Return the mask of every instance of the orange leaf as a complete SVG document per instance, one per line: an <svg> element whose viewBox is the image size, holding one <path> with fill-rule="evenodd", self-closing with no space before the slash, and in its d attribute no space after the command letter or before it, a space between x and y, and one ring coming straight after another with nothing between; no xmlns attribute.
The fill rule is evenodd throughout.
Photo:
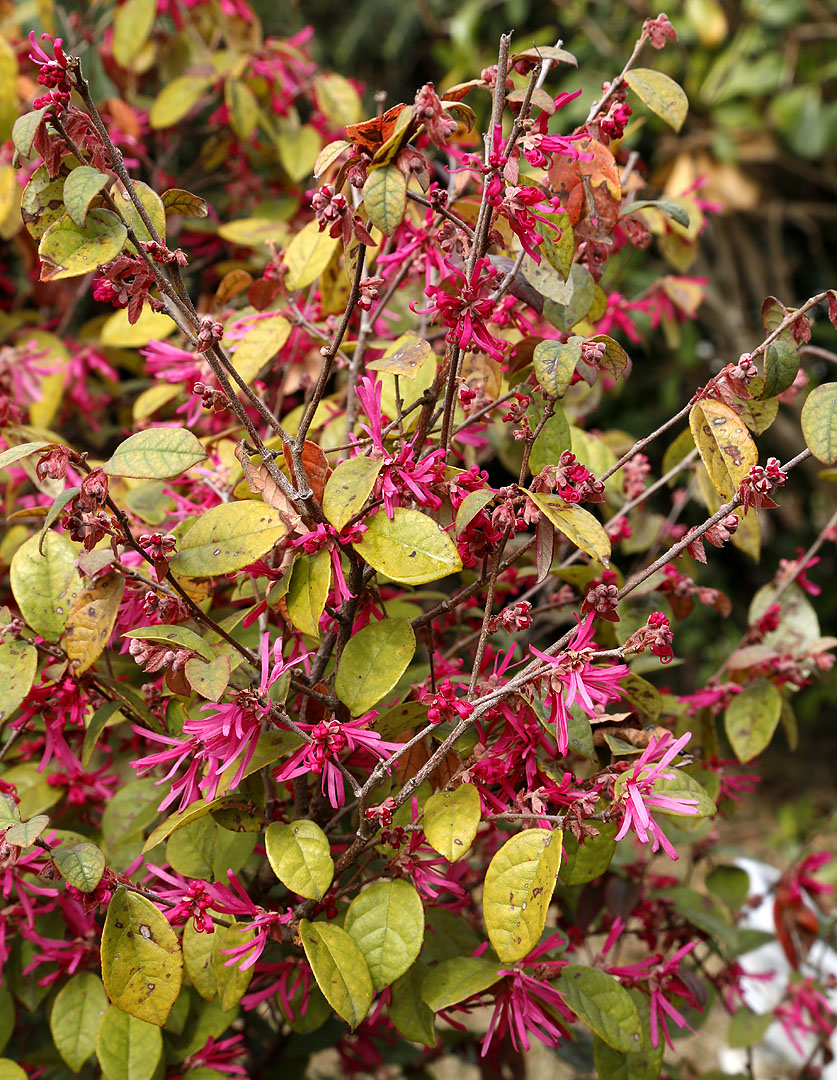
<svg viewBox="0 0 837 1080"><path fill-rule="evenodd" d="M622 196L620 174L614 157L608 148L598 141L587 136L574 143L580 155L588 156L591 160L573 160L556 154L548 173L552 189L560 198L568 214L573 227L583 235L598 236L611 233L618 219ZM593 224L592 217L597 218L597 225Z"/></svg>

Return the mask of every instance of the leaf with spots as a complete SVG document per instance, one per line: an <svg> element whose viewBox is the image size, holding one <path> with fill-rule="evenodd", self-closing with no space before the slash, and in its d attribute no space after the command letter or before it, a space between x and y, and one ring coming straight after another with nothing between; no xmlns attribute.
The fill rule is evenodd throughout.
<svg viewBox="0 0 837 1080"><path fill-rule="evenodd" d="M43 538L43 551L39 552L39 537L34 535L19 547L12 558L10 574L12 592L24 619L34 632L49 641L57 641L64 630L73 602L80 588L80 578L75 564L77 549L65 535L51 532Z"/></svg>
<svg viewBox="0 0 837 1080"><path fill-rule="evenodd" d="M115 572L108 572L90 580L77 595L68 615L63 644L68 657L73 663L73 669L77 675L87 670L101 655L111 635L125 589L125 578Z"/></svg>
<svg viewBox="0 0 837 1080"><path fill-rule="evenodd" d="M727 405L714 399L705 398L695 404L690 413L690 427L701 458L716 489L724 499L730 499L758 459L758 451L745 423L737 413Z"/></svg>
<svg viewBox="0 0 837 1080"><path fill-rule="evenodd" d="M37 649L24 641L11 639L0 642L0 723L5 723L30 691L37 669Z"/></svg>
<svg viewBox="0 0 837 1080"><path fill-rule="evenodd" d="M725 730L731 746L738 760L745 763L758 756L769 744L779 722L782 709L782 694L769 680L762 679L746 687L732 698L725 712Z"/></svg>
<svg viewBox="0 0 837 1080"><path fill-rule="evenodd" d="M159 1027L163 1026L179 993L182 979L182 956L178 938L161 912L148 899L119 886L109 904L101 941L102 976L105 988L112 1003L131 1016Z"/></svg>
<svg viewBox="0 0 837 1080"><path fill-rule="evenodd" d="M522 958L537 944L545 925L546 917L561 859L562 832L558 830L530 829L511 837L493 857L486 873L483 897L483 913L490 941L501 961L513 962Z"/></svg>
<svg viewBox="0 0 837 1080"><path fill-rule="evenodd" d="M430 797L424 807L423 825L426 841L438 852L451 862L456 861L467 853L472 844L481 820L481 804L478 790L473 784L463 783L452 792L438 792Z"/></svg>
<svg viewBox="0 0 837 1080"><path fill-rule="evenodd" d="M462 562L453 540L433 519L417 510L396 508L391 519L381 511L369 520L367 530L354 546L356 551L373 569L399 583L417 585L441 579L462 569Z"/></svg>
<svg viewBox="0 0 837 1080"><path fill-rule="evenodd" d="M339 464L326 483L323 498L323 512L330 523L339 531L362 509L374 486L383 464L381 459L376 460L362 455L358 455Z"/></svg>
<svg viewBox="0 0 837 1080"><path fill-rule="evenodd" d="M169 564L173 572L188 577L212 576L231 572L247 566L267 553L279 539L286 535L287 529L278 512L249 500L221 504L199 517L179 540L178 549Z"/></svg>
<svg viewBox="0 0 837 1080"><path fill-rule="evenodd" d="M51 281L85 275L113 259L121 252L127 237L126 227L116 215L106 209L94 209L89 212L86 224L83 228L78 225L67 215L60 218L50 226L42 236L38 250L41 261L40 281Z"/></svg>

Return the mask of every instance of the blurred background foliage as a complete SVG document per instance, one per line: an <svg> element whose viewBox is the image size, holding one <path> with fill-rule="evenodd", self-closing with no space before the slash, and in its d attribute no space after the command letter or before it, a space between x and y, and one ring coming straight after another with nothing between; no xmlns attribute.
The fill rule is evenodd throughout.
<svg viewBox="0 0 837 1080"><path fill-rule="evenodd" d="M691 106L684 130L675 137L633 100L634 117L622 145L641 152L653 186L673 196L702 180L701 196L721 204L720 214L708 214L695 263L671 266L671 272L708 278L708 294L696 321L666 333L661 328L644 337L644 346L631 346L634 374L600 414L602 422L642 435L670 415L714 372L762 339L761 303L770 294L791 307L837 281L837 8L833 0L677 0L664 6L678 33L678 42L641 61L664 70L684 86ZM417 87L430 80L442 88L470 78L495 61L499 33L513 29L515 48L561 41L579 59L578 71L564 67L551 73L546 87L553 92L583 88L584 94L553 119L564 132L583 120L603 81L621 71L645 18L660 13L657 4L603 0L464 0L362 0L336 7L332 0L255 0L267 33L288 34L312 24L320 62L364 83L370 116L379 92L388 104L411 100ZM779 561L808 546L834 510L837 487L811 462L784 491L779 511L761 516L765 554L758 566L731 546L695 574L700 583L723 588L733 600L733 615L726 621L706 607L678 627L677 652L686 662L670 679L684 685L714 672L745 624L748 597L774 574ZM833 804L837 722L837 674L833 672L798 696L801 747L793 769L778 741L766 780L776 800L796 794L801 777L819 805ZM816 602L824 634L837 630L837 592L830 586L837 573L836 545L826 544L810 577L824 588ZM812 384L836 377L833 332L821 312L805 365ZM799 447L798 402L787 408L760 441L761 452L787 460ZM631 298L645 285L628 251L611 261L604 283ZM808 828L810 802L798 826ZM667 442L664 438L653 459L656 466Z"/></svg>

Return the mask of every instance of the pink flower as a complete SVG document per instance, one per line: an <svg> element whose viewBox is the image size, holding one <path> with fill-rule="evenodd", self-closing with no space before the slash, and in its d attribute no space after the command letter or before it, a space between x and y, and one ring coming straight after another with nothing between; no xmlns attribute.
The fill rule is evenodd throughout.
<svg viewBox="0 0 837 1080"><path fill-rule="evenodd" d="M493 314L494 302L490 293L497 283L499 273L486 258L478 259L469 278L457 267L447 264L448 276L438 285L429 285L424 291L432 300L432 306L422 311L415 309L419 314L439 314L444 324L450 328L446 339L462 348L484 351L494 360L503 361L505 354L504 343L493 337L488 330L487 323Z"/></svg>
<svg viewBox="0 0 837 1080"><path fill-rule="evenodd" d="M336 759L345 751L351 752L364 749L381 759L401 748L401 744L383 741L378 732L372 731L363 726L367 722L368 716L342 723L334 718L320 722L308 728L311 740L293 754L291 758L274 774L278 783L311 773L322 776L322 790L327 796L332 806L337 808L345 804L343 776Z"/></svg>
<svg viewBox="0 0 837 1080"><path fill-rule="evenodd" d="M595 657L595 647L592 643L593 629L592 611L579 626L578 630L564 652L554 657L530 646L530 652L553 668L552 673L547 676L547 696L550 706L550 722L557 722L556 736L560 754L566 755L569 743L568 722L568 710L576 701L588 716L596 717L600 714L596 709L620 698L619 682L630 671L625 664L596 666L591 662Z"/></svg>
<svg viewBox="0 0 837 1080"><path fill-rule="evenodd" d="M654 791L654 782L674 778L674 773L664 771L692 736L688 732L670 744L656 763L651 764L672 738L667 734L664 738L652 740L628 773L621 779L624 816L616 840L621 840L632 827L641 843L651 843L652 853L661 848L675 861L679 857L668 839L651 816L649 807L668 813L684 815L696 815L698 808L697 800L672 797Z"/></svg>
<svg viewBox="0 0 837 1080"><path fill-rule="evenodd" d="M137 760L130 763L140 776L159 765L171 766L169 772L154 784L159 785L171 780L181 766L188 763L186 771L173 785L157 809L162 812L180 796L180 802L177 808L179 812L201 797L199 777L207 756L198 738L183 740L165 735L145 728L133 726L134 732L146 739L166 745L170 748Z"/></svg>
<svg viewBox="0 0 837 1080"><path fill-rule="evenodd" d="M828 1000L816 986L813 979L809 977L797 982L790 982L786 989L786 1000L774 1009L774 1014L780 1022L793 1046L801 1056L805 1056L805 1051L799 1040L799 1034L808 1034L829 1039L837 1024L837 1015Z"/></svg>
<svg viewBox="0 0 837 1080"><path fill-rule="evenodd" d="M207 891L212 898L212 905L217 911L228 914L248 916L251 921L237 928L242 934L252 930L256 936L231 949L220 950L231 958L225 962L223 966L228 967L238 964L242 971L248 970L258 960L275 928L290 923L294 915L290 909L285 912L267 910L257 905L252 901L232 870L226 870L230 888L217 882L207 887Z"/></svg>

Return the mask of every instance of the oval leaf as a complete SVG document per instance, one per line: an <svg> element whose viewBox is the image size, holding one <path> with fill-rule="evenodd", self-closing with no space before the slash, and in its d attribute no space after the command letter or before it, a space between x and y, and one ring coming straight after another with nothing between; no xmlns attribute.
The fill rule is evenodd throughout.
<svg viewBox="0 0 837 1080"><path fill-rule="evenodd" d="M107 1009L99 1027L96 1046L96 1054L104 1076L112 1080L151 1080L163 1055L163 1040L159 1028L121 1010L117 1007L112 1006Z"/></svg>
<svg viewBox="0 0 837 1080"><path fill-rule="evenodd" d="M149 900L120 886L110 901L101 940L102 975L105 988L112 1003L125 1013L159 1027L164 1025L180 990L182 975L182 956L178 939L165 917Z"/></svg>
<svg viewBox="0 0 837 1080"><path fill-rule="evenodd" d="M39 552L39 538L35 536L26 541L13 555L10 571L11 588L23 618L35 633L50 641L57 641L63 631L75 597L80 586L80 580L75 564L77 553L75 546L64 535L50 532L43 539L43 553Z"/></svg>
<svg viewBox="0 0 837 1080"><path fill-rule="evenodd" d="M386 988L410 968L420 952L424 934L424 912L421 899L413 886L402 879L375 883L355 897L349 906L344 923L345 929L360 947L376 990Z"/></svg>
<svg viewBox="0 0 837 1080"><path fill-rule="evenodd" d="M205 459L206 453L199 441L191 432L183 428L160 427L137 432L121 443L109 460L105 462L103 469L108 475L147 479L172 479Z"/></svg>
<svg viewBox="0 0 837 1080"><path fill-rule="evenodd" d="M170 645L176 648L188 649L198 654L208 661L212 661L214 657L213 650L198 634L184 626L168 624L156 624L151 626L142 627L126 632L123 636L128 638L146 640Z"/></svg>
<svg viewBox="0 0 837 1080"><path fill-rule="evenodd" d="M562 969L560 980L555 984L572 1011L605 1042L616 1050L626 1053L639 1049L642 1041L641 1021L636 1007L629 994L614 977L601 970L572 964Z"/></svg>
<svg viewBox="0 0 837 1080"><path fill-rule="evenodd" d="M279 513L253 501L247 500L223 504L203 514L179 541L177 551L169 563L175 573L189 577L211 576L241 569L267 553L287 531Z"/></svg>
<svg viewBox="0 0 837 1080"><path fill-rule="evenodd" d="M0 642L0 722L5 722L25 698L32 686L37 669L37 649L21 640L9 640Z"/></svg>
<svg viewBox="0 0 837 1080"><path fill-rule="evenodd" d="M182 120L197 104L211 85L211 80L204 76L183 75L165 83L164 87L152 105L149 115L150 126L155 129L170 127Z"/></svg>
<svg viewBox="0 0 837 1080"><path fill-rule="evenodd" d="M329 236L327 232L320 232L316 221L312 221L293 237L284 254L283 259L288 268L285 284L289 290L302 289L313 283L328 266L339 246L341 240Z"/></svg>
<svg viewBox="0 0 837 1080"><path fill-rule="evenodd" d="M527 491L527 495L544 514L550 522L576 546L606 567L610 564L611 542L604 528L592 514L581 506L566 504L559 496L540 494Z"/></svg>
<svg viewBox="0 0 837 1080"><path fill-rule="evenodd" d="M67 214L50 226L42 236L38 250L42 262L40 280L50 281L84 275L115 258L123 248L127 237L126 227L114 213L103 209L94 209L89 212L85 227L80 227Z"/></svg>
<svg viewBox="0 0 837 1080"><path fill-rule="evenodd" d="M298 927L305 953L317 983L326 999L335 1011L354 1029L366 1016L371 1005L374 992L371 976L362 952L352 936L333 923L311 923L303 919Z"/></svg>
<svg viewBox="0 0 837 1080"><path fill-rule="evenodd" d="M752 467L759 460L757 448L744 422L730 407L715 399L702 399L693 406L689 418L691 430L702 460L714 485L723 498L730 499Z"/></svg>
<svg viewBox="0 0 837 1080"><path fill-rule="evenodd" d="M376 460L362 455L358 455L340 463L328 479L325 487L323 499L323 512L330 523L339 531L362 509L373 488L383 463L381 459Z"/></svg>
<svg viewBox="0 0 837 1080"><path fill-rule="evenodd" d="M533 357L535 372L542 389L551 396L557 398L563 397L569 387L577 365L581 357L581 339L576 339L571 343L563 343L552 340L541 341L535 349Z"/></svg>
<svg viewBox="0 0 837 1080"><path fill-rule="evenodd" d="M84 842L68 848L63 844L53 850L53 860L60 874L69 885L84 893L91 893L99 883L105 868L105 856L94 843Z"/></svg>
<svg viewBox="0 0 837 1080"><path fill-rule="evenodd" d="M782 694L770 681L761 680L743 689L733 697L725 712L725 730L733 750L739 761L746 763L759 755L769 745L780 718L782 707Z"/></svg>
<svg viewBox="0 0 837 1080"><path fill-rule="evenodd" d="M377 226L384 235L390 236L402 221L406 207L406 181L403 173L395 164L370 170L363 188L364 206L373 225Z"/></svg>
<svg viewBox="0 0 837 1080"><path fill-rule="evenodd" d="M369 521L367 530L354 546L358 553L374 569L399 583L414 585L436 581L462 569L462 564L458 551L450 536L429 517L417 510L395 508L392 520L380 511Z"/></svg>
<svg viewBox="0 0 837 1080"><path fill-rule="evenodd" d="M268 860L277 878L291 891L308 899L321 900L330 886L334 875L334 865L327 836L314 821L300 820L287 825L274 822L269 825L266 832L265 843Z"/></svg>
<svg viewBox="0 0 837 1080"><path fill-rule="evenodd" d="M111 635L125 589L125 579L117 572L109 572L89 581L76 596L68 616L63 644L68 657L73 663L74 670L77 675L87 670L100 656Z"/></svg>
<svg viewBox="0 0 837 1080"><path fill-rule="evenodd" d="M688 112L688 99L682 88L671 77L652 69L636 68L627 72L624 77L627 84L647 107L655 113L676 131L680 130Z"/></svg>
<svg viewBox="0 0 837 1080"><path fill-rule="evenodd" d="M63 195L65 208L72 221L81 228L85 227L88 211L92 202L108 184L108 176L96 169L89 166L81 166L71 171L64 184Z"/></svg>
<svg viewBox="0 0 837 1080"><path fill-rule="evenodd" d="M802 432L807 446L817 459L828 465L837 464L837 383L832 382L820 386L811 391L804 404L801 415Z"/></svg>
<svg viewBox="0 0 837 1080"><path fill-rule="evenodd" d="M452 863L467 853L476 835L481 819L481 803L478 791L473 784L463 783L452 792L439 792L430 797L424 807L423 826L426 839L433 848Z"/></svg>
<svg viewBox="0 0 837 1080"><path fill-rule="evenodd" d="M415 635L409 620L405 618L388 618L365 626L348 641L340 658L335 681L335 693L354 715L360 715L368 711L396 685L412 659L416 648Z"/></svg>
<svg viewBox="0 0 837 1080"><path fill-rule="evenodd" d="M323 612L331 583L331 554L326 548L312 555L302 554L295 560L285 598L289 618L296 629L312 637L320 637L319 622Z"/></svg>
<svg viewBox="0 0 837 1080"><path fill-rule="evenodd" d="M498 980L502 965L485 957L457 956L443 961L431 969L422 985L422 997L426 1004L435 1012L445 1009L489 988Z"/></svg>
<svg viewBox="0 0 837 1080"><path fill-rule="evenodd" d="M56 997L50 1016L50 1028L56 1048L67 1066L74 1072L78 1072L83 1064L95 1053L98 1029L109 1003L101 981L97 975L86 972L72 977L62 988Z"/></svg>
<svg viewBox="0 0 837 1080"><path fill-rule="evenodd" d="M547 911L552 895L561 858L562 832L558 830L530 829L513 836L493 857L486 873L483 897L483 913L490 941L501 961L512 962L522 958L537 944L545 925Z"/></svg>

